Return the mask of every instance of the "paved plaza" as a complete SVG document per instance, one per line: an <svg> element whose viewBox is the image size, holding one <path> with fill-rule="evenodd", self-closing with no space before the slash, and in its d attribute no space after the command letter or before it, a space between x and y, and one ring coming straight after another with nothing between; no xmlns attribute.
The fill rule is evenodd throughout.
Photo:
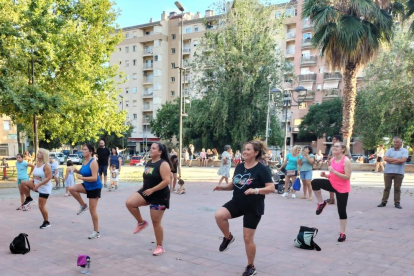
<svg viewBox="0 0 414 276"><path fill-rule="evenodd" d="M36 202L30 212L15 211L19 202L17 189L0 189L0 276L81 275L76 264L77 255L84 254L91 256L91 274L96 276L159 275L241 275L247 266L242 231L242 218L235 219L230 222L232 232L236 239L227 252L218 252L221 234L215 223L214 214L217 209L231 198L231 192L212 192L215 183L208 179L217 179L216 169L204 168L204 174L200 173L198 168L190 169L185 168L184 175L188 175L187 195L171 195L171 209L166 211L163 221L165 254L158 257L151 256L155 246L155 238L151 225L138 235L131 234L137 224L124 206L126 198L138 189L141 183L131 181L121 182L118 192L103 191L98 207L101 239L87 240L93 229L89 211L77 217L78 203L71 197L63 197L63 190L54 191L48 201L47 206L52 227L41 230L42 218ZM329 205L320 216L315 216L316 202L299 199L286 199L277 194L266 195L265 214L256 230L255 241L257 245L256 266L260 275L414 275L414 197L413 176L409 176L403 190L401 202L402 210L394 208L392 201L384 208L375 207L381 202L382 191L381 174L353 173L353 185L348 204L348 215L347 242L338 243L339 223L336 206ZM294 247L293 242L301 225L319 228L319 233L314 241L322 248L322 252L302 250ZM11 240L21 232L28 233L32 251L26 255L12 255L8 248ZM141 209L145 219L150 220L148 207Z"/></svg>

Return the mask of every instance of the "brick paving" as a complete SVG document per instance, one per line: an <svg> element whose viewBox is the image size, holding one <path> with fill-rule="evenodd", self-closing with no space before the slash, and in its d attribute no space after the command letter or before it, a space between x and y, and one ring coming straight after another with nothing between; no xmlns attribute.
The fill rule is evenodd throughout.
<svg viewBox="0 0 414 276"><path fill-rule="evenodd" d="M184 195L172 194L170 210L166 211L163 221L165 254L158 257L152 256L155 239L151 226L136 235L131 234L136 225L134 220L125 207L124 203L128 196L138 189L139 183L121 183L120 191L108 193L105 189L98 206L101 238L93 240L86 239L93 230L89 211L77 217L78 203L71 197L62 197L63 190L54 191L47 204L52 227L44 230L38 229L43 221L36 202L30 212L15 211L19 201L17 189L0 189L0 276L39 275L81 275L76 265L77 254L88 254L91 258L91 274L96 276L141 275L242 275L246 262L242 231L242 218L230 221L232 234L237 238L228 251L222 253L218 252L220 232L215 223L214 212L231 197L231 192L213 192L214 182L193 182L186 183L188 193ZM306 200L281 198L278 194L267 195L265 213L256 232L255 241L257 245L256 266L260 275L413 275L414 265L414 211L413 189L403 189L401 204L404 209L398 210L392 204L393 193L391 193L391 203L385 208L375 207L380 203L382 190L376 187L354 186L348 202L348 215L347 242L337 243L339 224L336 206L331 205L319 216L315 215L316 201L310 202ZM322 248L321 252L298 249L293 246L293 241L301 225L319 228L319 233L315 240ZM32 251L26 255L12 255L8 249L9 243L21 232L28 233ZM148 208L141 208L144 218L150 221Z"/></svg>

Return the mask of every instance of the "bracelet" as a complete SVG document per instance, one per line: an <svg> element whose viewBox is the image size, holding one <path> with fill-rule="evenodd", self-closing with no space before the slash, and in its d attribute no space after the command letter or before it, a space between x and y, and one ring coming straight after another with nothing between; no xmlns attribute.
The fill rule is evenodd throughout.
<svg viewBox="0 0 414 276"><path fill-rule="evenodd" d="M256 195L259 194L259 189L257 188L255 188L255 193Z"/></svg>

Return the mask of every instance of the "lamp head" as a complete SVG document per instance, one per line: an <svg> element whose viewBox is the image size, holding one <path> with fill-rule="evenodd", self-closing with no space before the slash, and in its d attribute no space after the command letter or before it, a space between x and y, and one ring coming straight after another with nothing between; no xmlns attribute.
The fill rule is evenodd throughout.
<svg viewBox="0 0 414 276"><path fill-rule="evenodd" d="M182 12L184 12L185 9L184 8L179 1L177 1L174 3L178 9Z"/></svg>
<svg viewBox="0 0 414 276"><path fill-rule="evenodd" d="M307 93L307 89L302 86L297 86L294 90L295 92L299 92L306 91Z"/></svg>

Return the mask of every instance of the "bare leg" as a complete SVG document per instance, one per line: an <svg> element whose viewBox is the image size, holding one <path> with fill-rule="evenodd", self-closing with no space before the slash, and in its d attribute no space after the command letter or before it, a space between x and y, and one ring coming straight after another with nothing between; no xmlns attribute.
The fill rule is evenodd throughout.
<svg viewBox="0 0 414 276"><path fill-rule="evenodd" d="M313 191L318 201L318 203L323 203L322 193L321 190L315 190Z"/></svg>
<svg viewBox="0 0 414 276"><path fill-rule="evenodd" d="M305 182L308 190L309 196L309 200L313 199L312 198L312 193L311 180L306 180Z"/></svg>
<svg viewBox="0 0 414 276"><path fill-rule="evenodd" d="M40 211L43 217L43 218L44 221L48 221L48 212L45 206L47 201L47 199L45 198L39 197L38 202Z"/></svg>
<svg viewBox="0 0 414 276"><path fill-rule="evenodd" d="M222 176L219 181L218 185L221 185L222 182L225 177Z"/></svg>
<svg viewBox="0 0 414 276"><path fill-rule="evenodd" d="M70 187L69 190L70 194L76 199L81 206L85 206L85 203L82 198L80 194L81 193L86 194L86 191L82 184L77 184L75 185Z"/></svg>
<svg viewBox="0 0 414 276"><path fill-rule="evenodd" d="M228 177L225 177L224 179L227 185L228 185Z"/></svg>
<svg viewBox="0 0 414 276"><path fill-rule="evenodd" d="M20 186L21 188L21 189L26 197L30 197L30 190L33 190L34 188L34 181L32 180L28 180L30 181L22 181Z"/></svg>
<svg viewBox="0 0 414 276"><path fill-rule="evenodd" d="M222 207L216 212L215 216L216 222L218 226L222 233L223 233L224 237L228 238L230 235L229 224L228 220L231 219L231 215L227 208Z"/></svg>
<svg viewBox="0 0 414 276"><path fill-rule="evenodd" d="M177 173L173 173L173 185L172 189L175 190L175 188L177 181Z"/></svg>
<svg viewBox="0 0 414 276"><path fill-rule="evenodd" d="M255 256L256 252L256 246L254 242L254 239L255 229L243 228L244 239L245 243L245 248L248 261L248 265L254 265Z"/></svg>
<svg viewBox="0 0 414 276"><path fill-rule="evenodd" d="M330 199L329 204L334 204L335 202L335 196L333 192L330 192Z"/></svg>
<svg viewBox="0 0 414 276"><path fill-rule="evenodd" d="M295 181L297 177L298 176L291 176L292 184L293 185ZM292 190L291 188L292 194L294 194L297 192L293 189L293 187L292 185Z"/></svg>
<svg viewBox="0 0 414 276"><path fill-rule="evenodd" d="M305 199L306 197L307 191L308 189L306 181L308 180L302 180L303 191L303 195L302 198Z"/></svg>
<svg viewBox="0 0 414 276"><path fill-rule="evenodd" d="M99 198L89 198L89 208L91 215L92 218L94 231L99 232L98 215L96 210Z"/></svg>
<svg viewBox="0 0 414 276"><path fill-rule="evenodd" d="M151 209L150 212L151 217L153 225L155 235L157 243L157 245L162 246L163 244L163 228L161 224L161 222L163 215L165 211L163 210L155 210Z"/></svg>
<svg viewBox="0 0 414 276"><path fill-rule="evenodd" d="M347 219L340 219L340 229L341 233L345 233L347 224Z"/></svg>
<svg viewBox="0 0 414 276"><path fill-rule="evenodd" d="M148 204L142 196L138 193L134 193L127 199L126 204L126 206L129 211L134 217L138 222L138 223L142 223L143 221L143 219L140 213L139 207L143 206L147 206Z"/></svg>
<svg viewBox="0 0 414 276"><path fill-rule="evenodd" d="M23 205L25 201L26 197L26 196L23 189L22 185L19 185L18 187L20 195L21 201L21 205ZM30 195L30 191L29 189L29 193Z"/></svg>
<svg viewBox="0 0 414 276"><path fill-rule="evenodd" d="M104 184L106 187L107 183L107 175L104 175Z"/></svg>

